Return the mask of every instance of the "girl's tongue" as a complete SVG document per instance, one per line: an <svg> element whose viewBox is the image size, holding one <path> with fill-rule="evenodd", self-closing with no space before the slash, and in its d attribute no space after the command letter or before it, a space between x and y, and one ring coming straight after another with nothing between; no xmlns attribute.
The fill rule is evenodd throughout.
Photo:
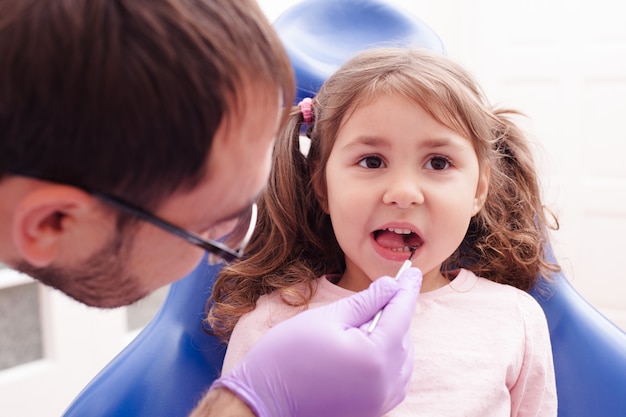
<svg viewBox="0 0 626 417"><path fill-rule="evenodd" d="M382 246L389 249L398 249L412 247L418 247L421 243L419 238L416 234L412 233L408 234L400 234L393 232L389 230L379 230L374 233L374 237L377 243Z"/></svg>

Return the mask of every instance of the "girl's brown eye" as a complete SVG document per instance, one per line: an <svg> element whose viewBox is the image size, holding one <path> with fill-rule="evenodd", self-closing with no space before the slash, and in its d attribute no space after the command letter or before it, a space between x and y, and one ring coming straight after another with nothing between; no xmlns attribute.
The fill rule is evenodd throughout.
<svg viewBox="0 0 626 417"><path fill-rule="evenodd" d="M442 157L434 157L429 160L428 165L430 165L430 168L434 170L441 170L445 169L449 167L450 163L446 158Z"/></svg>
<svg viewBox="0 0 626 417"><path fill-rule="evenodd" d="M358 164L367 168L375 169L379 168L383 166L383 162L381 158L379 157L374 156L370 156L363 158Z"/></svg>

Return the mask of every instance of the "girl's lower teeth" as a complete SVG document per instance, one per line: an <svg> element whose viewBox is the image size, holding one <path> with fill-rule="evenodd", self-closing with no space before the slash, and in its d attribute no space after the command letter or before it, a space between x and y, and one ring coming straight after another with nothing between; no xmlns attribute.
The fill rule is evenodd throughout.
<svg viewBox="0 0 626 417"><path fill-rule="evenodd" d="M406 246L407 247L395 248L391 248L392 251L401 252L410 252L412 249L410 247Z"/></svg>

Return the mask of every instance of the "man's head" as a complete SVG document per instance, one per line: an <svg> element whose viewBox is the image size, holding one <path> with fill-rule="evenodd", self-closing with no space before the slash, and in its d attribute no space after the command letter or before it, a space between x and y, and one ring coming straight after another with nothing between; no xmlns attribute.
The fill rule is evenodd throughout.
<svg viewBox="0 0 626 417"><path fill-rule="evenodd" d="M89 190L116 196L187 230L202 234L217 222L234 216L245 210L260 191L266 179L272 142L279 120L281 103L292 101L293 79L289 62L277 36L255 2L242 0L100 0L48 1L18 0L0 2L0 259L90 305L115 306L131 302L154 289L187 273L199 261L201 253L185 242L108 205L90 194Z"/></svg>

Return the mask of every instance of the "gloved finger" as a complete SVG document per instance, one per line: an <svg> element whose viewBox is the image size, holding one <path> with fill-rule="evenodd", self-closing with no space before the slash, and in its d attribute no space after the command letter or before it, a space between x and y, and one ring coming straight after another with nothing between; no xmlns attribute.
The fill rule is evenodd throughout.
<svg viewBox="0 0 626 417"><path fill-rule="evenodd" d="M387 304L398 291L400 287L396 281L392 277L384 276L376 280L366 289L351 296L335 302L326 306L329 307L328 313L333 319L341 322L351 327L360 327L371 320L376 313Z"/></svg>
<svg viewBox="0 0 626 417"><path fill-rule="evenodd" d="M422 283L422 273L418 268L412 267L404 271L398 278L399 291L393 297L385 307L377 327L373 331L371 336L376 338L383 337L392 343L396 343L401 340L407 334L413 314L414 314Z"/></svg>

